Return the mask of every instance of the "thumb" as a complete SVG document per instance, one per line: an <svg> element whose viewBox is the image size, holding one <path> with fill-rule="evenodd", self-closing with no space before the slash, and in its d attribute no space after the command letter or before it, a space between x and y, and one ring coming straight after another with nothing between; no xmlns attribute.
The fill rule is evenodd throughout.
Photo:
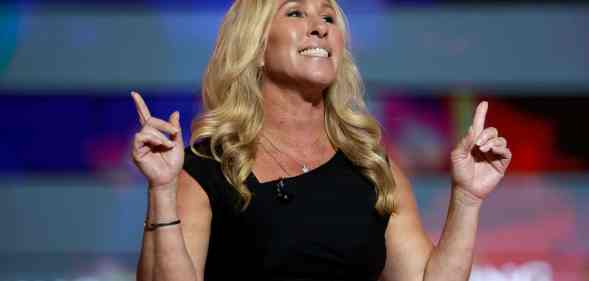
<svg viewBox="0 0 589 281"><path fill-rule="evenodd" d="M174 127L178 129L178 133L177 133L171 137L173 141L177 143L178 144L183 145L182 128L181 130L180 119L180 114L177 110L170 115L169 121Z"/></svg>

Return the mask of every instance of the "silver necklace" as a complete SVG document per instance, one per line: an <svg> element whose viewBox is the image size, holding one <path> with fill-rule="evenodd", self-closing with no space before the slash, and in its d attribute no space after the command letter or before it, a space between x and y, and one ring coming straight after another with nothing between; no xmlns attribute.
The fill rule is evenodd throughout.
<svg viewBox="0 0 589 281"><path fill-rule="evenodd" d="M301 170L304 174L305 173L309 172L309 169L305 162L302 163L299 161L294 157L278 148L266 135L262 133L262 136L274 149L283 154L286 155L293 160L300 166L302 167ZM271 155L271 156L277 163L285 172L286 174L286 170L284 168L276 158L271 154L268 151L262 143L263 148L266 152ZM320 136L312 143L314 144L319 140Z"/></svg>
<svg viewBox="0 0 589 281"><path fill-rule="evenodd" d="M288 173L288 172L282 164L276 159L274 155L269 152L265 145L261 142L260 143L264 151L272 158L285 174L287 176L285 177L290 177L290 173ZM281 180L285 178L283 177L281 177Z"/></svg>
<svg viewBox="0 0 589 281"><path fill-rule="evenodd" d="M276 197L279 201L284 203L288 203L293 199L294 195L289 192L285 190L285 186L284 181L285 177L280 177L280 181L276 184L276 190L275 188ZM276 159L274 155L269 152L265 145L261 142L260 143L264 151L271 157L282 170L288 178L290 175L282 164Z"/></svg>

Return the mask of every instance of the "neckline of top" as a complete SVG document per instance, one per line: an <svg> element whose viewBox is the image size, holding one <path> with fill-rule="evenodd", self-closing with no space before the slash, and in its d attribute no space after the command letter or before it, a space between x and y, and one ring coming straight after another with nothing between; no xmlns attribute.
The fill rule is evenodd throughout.
<svg viewBox="0 0 589 281"><path fill-rule="evenodd" d="M337 157L341 152L341 150L337 149L336 148L335 152L327 161L313 169L308 171L308 172L297 175L291 177L281 178L271 180L262 182L259 181L258 178L253 171L250 173L249 178L251 178L256 184L261 185L273 184L278 182L281 180L288 180L288 181L297 179L314 174L318 172L331 164Z"/></svg>

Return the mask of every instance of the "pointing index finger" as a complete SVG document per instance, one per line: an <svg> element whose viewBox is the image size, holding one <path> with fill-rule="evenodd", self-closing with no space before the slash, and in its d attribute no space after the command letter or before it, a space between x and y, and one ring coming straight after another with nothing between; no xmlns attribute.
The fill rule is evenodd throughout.
<svg viewBox="0 0 589 281"><path fill-rule="evenodd" d="M135 103L138 114L142 125L148 120L152 117L149 110L147 106L139 93L132 91L131 94Z"/></svg>
<svg viewBox="0 0 589 281"><path fill-rule="evenodd" d="M488 110L488 104L485 100L477 106L473 121L473 127L475 136L478 136L484 129L485 122L487 110Z"/></svg>

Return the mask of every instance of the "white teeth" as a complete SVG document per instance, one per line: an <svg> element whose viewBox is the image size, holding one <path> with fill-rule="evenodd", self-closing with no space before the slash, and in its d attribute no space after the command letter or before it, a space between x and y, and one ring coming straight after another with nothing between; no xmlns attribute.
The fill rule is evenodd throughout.
<svg viewBox="0 0 589 281"><path fill-rule="evenodd" d="M326 49L322 48L308 48L310 49L306 49L300 52L300 54L305 56L320 57L328 57L329 55L328 51Z"/></svg>

